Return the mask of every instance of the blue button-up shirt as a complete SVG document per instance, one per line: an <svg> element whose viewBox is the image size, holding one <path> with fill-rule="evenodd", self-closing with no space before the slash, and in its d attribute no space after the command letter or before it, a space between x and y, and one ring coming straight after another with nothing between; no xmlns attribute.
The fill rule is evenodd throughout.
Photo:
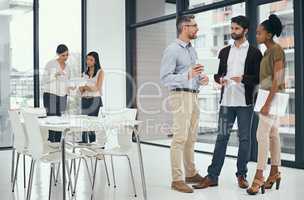
<svg viewBox="0 0 304 200"><path fill-rule="evenodd" d="M178 39L171 44L165 49L161 63L160 75L161 83L165 86L170 90L178 88L185 88L198 90L200 86L199 81L199 77L195 77L188 81L188 73L191 69L196 63L197 55L196 50L192 47L191 43L186 43Z"/></svg>

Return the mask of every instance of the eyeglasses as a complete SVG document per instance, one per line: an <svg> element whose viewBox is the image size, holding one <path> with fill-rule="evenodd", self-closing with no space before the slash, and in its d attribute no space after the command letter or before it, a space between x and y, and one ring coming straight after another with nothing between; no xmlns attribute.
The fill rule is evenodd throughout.
<svg viewBox="0 0 304 200"><path fill-rule="evenodd" d="M183 26L193 27L197 28L199 26L196 24L187 24Z"/></svg>

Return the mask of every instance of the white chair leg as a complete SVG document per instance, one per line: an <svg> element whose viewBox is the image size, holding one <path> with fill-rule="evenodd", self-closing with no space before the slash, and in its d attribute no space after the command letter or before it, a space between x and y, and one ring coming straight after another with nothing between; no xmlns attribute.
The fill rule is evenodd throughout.
<svg viewBox="0 0 304 200"><path fill-rule="evenodd" d="M130 170L130 174L133 186L134 196L137 197L136 186L135 185L134 176L131 163L129 156L126 156L128 161Z"/></svg>
<svg viewBox="0 0 304 200"><path fill-rule="evenodd" d="M80 157L78 164L77 170L75 178L75 182L73 191L74 195L76 194L76 190L79 174L81 162L81 158Z"/></svg>
<svg viewBox="0 0 304 200"><path fill-rule="evenodd" d="M34 172L35 166L35 161L32 159L31 163L30 172L28 186L27 195L26 200L30 200L32 187L33 179Z"/></svg>
<svg viewBox="0 0 304 200"><path fill-rule="evenodd" d="M97 166L98 160L96 157L95 164L93 175L93 180L92 189L91 200L93 200L94 196L94 192L95 184L96 176Z"/></svg>
<svg viewBox="0 0 304 200"><path fill-rule="evenodd" d="M13 148L12 152L12 156L11 171L11 182L12 184L14 180L14 176L15 164L15 148Z"/></svg>
<svg viewBox="0 0 304 200"><path fill-rule="evenodd" d="M60 167L61 163L58 164L58 165L56 177L55 182L55 187L58 183L59 177Z"/></svg>
<svg viewBox="0 0 304 200"><path fill-rule="evenodd" d="M53 182L54 186L56 186L56 182L55 184L56 178L56 168L55 170L56 165L54 162L53 167L53 171L52 176L53 180L54 184Z"/></svg>
<svg viewBox="0 0 304 200"><path fill-rule="evenodd" d="M116 182L114 168L113 156L112 155L110 156L111 160L112 172L113 177L114 187L114 188L118 187L116 186Z"/></svg>
<svg viewBox="0 0 304 200"><path fill-rule="evenodd" d="M91 169L92 175L94 172L94 166L92 157L90 157Z"/></svg>
<svg viewBox="0 0 304 200"><path fill-rule="evenodd" d="M69 164L70 163L66 162L66 166L65 166L69 181L69 186L70 184L71 188L70 192L72 197L74 196L73 189L72 191L73 186L72 183L71 174L69 170L70 169Z"/></svg>
<svg viewBox="0 0 304 200"><path fill-rule="evenodd" d="M74 175L74 179L76 176L76 169L77 171L76 166L76 159L73 159L73 163ZM75 140L75 134L73 131L73 143L74 145L76 141ZM76 148L74 146L72 149L73 154L74 153L75 153Z"/></svg>
<svg viewBox="0 0 304 200"><path fill-rule="evenodd" d="M13 179L12 192L14 192L15 187L17 179L18 171L18 167L19 163L20 153L17 152L17 156L16 165L15 174Z"/></svg>
<svg viewBox="0 0 304 200"><path fill-rule="evenodd" d="M86 170L88 174L89 180L91 184L91 188L93 184L92 181L92 177L90 173L89 167L86 159L84 157L83 161L84 159L85 165L87 170Z"/></svg>
<svg viewBox="0 0 304 200"><path fill-rule="evenodd" d="M76 166L76 159L73 159L73 167L74 175L74 179L76 176L76 172L77 174L76 169L77 171ZM75 153L75 152L74 151L74 153Z"/></svg>
<svg viewBox="0 0 304 200"><path fill-rule="evenodd" d="M24 188L26 188L26 162L25 155L23 155L23 173L24 177L23 175L24 181Z"/></svg>
<svg viewBox="0 0 304 200"><path fill-rule="evenodd" d="M69 173L72 174L72 171L74 162L72 161L75 159L71 160L71 164L69 168ZM68 186L68 192L70 190L70 186L71 186L69 181ZM74 175L74 179L75 181L75 177ZM73 190L72 186L71 189L72 190Z"/></svg>
<svg viewBox="0 0 304 200"><path fill-rule="evenodd" d="M51 164L50 169L50 175L49 190L49 198L47 199L51 200L52 187L52 183L54 171L54 164Z"/></svg>
<svg viewBox="0 0 304 200"><path fill-rule="evenodd" d="M110 186L109 172L108 171L107 165L104 154L103 157L104 163L106 175L107 176L108 186Z"/></svg>

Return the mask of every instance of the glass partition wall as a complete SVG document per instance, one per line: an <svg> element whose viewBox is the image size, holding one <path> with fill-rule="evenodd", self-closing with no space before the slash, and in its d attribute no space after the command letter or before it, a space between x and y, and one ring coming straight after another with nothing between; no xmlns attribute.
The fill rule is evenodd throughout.
<svg viewBox="0 0 304 200"><path fill-rule="evenodd" d="M72 75L79 78L81 70L81 59L86 41L83 36L86 28L83 24L85 16L83 11L86 7L86 0L67 0L63 1L57 0L45 0L41 1L35 0L0 0L0 26L1 30L0 39L0 134L0 149L5 149L11 147L13 143L13 135L11 131L8 116L8 109L18 109L24 107L31 107L43 105L42 98L42 87L39 87L39 81L46 63L50 60L56 58L56 48L58 44L63 43L69 47L70 53L69 63L72 67ZM77 112L79 105L77 99L71 98L69 102L70 109Z"/></svg>
<svg viewBox="0 0 304 200"><path fill-rule="evenodd" d="M33 84L33 4L32 0L17 1L7 0L0 0L0 27L1 31L0 38L0 114L0 147L8 147L12 145L12 134L10 130L8 115L8 109L17 109L26 106L33 106L34 95Z"/></svg>
<svg viewBox="0 0 304 200"><path fill-rule="evenodd" d="M45 0L39 2L39 36L40 40L39 55L39 73L41 78L46 64L46 63L53 59L56 59L56 49L59 44L64 44L68 47L69 51L69 56L67 62L70 68L71 72L71 78L79 78L81 74L81 45L82 47L81 40L82 31L81 16L81 0ZM76 113L80 113L80 98L74 95L70 95L68 98L68 112ZM43 87L40 83L40 106L43 106ZM42 80L40 77L40 81Z"/></svg>

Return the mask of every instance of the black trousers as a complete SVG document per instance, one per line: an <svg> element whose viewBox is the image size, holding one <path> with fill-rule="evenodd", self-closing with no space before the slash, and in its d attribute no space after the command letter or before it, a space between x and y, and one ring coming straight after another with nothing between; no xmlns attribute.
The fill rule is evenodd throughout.
<svg viewBox="0 0 304 200"><path fill-rule="evenodd" d="M61 116L61 112L63 112L66 110L67 104L67 96L59 96L49 93L43 93L43 101L44 107L46 110L47 117L48 116ZM60 142L62 134L62 132L58 131L51 131L50 129L48 139L51 142Z"/></svg>
<svg viewBox="0 0 304 200"><path fill-rule="evenodd" d="M94 116L98 116L98 115L100 108L101 107L103 106L101 97L83 97L81 100L81 114L83 115ZM96 135L94 131L85 131L87 132L82 132L82 141L83 143L94 142L96 141Z"/></svg>

